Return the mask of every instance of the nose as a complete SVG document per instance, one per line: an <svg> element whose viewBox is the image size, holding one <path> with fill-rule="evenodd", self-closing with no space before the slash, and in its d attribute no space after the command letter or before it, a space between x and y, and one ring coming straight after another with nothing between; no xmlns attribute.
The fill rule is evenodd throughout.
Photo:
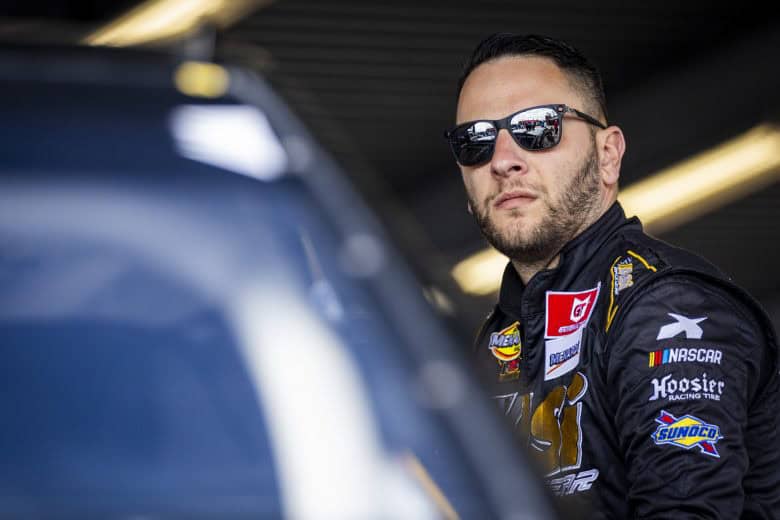
<svg viewBox="0 0 780 520"><path fill-rule="evenodd" d="M493 175L503 177L507 177L513 174L522 174L528 171L528 166L524 156L527 152L517 145L507 130L501 129L496 137L495 148L490 164Z"/></svg>

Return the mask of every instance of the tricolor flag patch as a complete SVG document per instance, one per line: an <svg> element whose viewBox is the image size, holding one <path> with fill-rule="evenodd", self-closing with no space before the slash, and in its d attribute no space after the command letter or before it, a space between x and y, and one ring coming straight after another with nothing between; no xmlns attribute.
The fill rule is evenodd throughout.
<svg viewBox="0 0 780 520"><path fill-rule="evenodd" d="M654 367L663 364L668 363L669 355L669 349L663 349L665 350L660 350L649 353L649 367Z"/></svg>

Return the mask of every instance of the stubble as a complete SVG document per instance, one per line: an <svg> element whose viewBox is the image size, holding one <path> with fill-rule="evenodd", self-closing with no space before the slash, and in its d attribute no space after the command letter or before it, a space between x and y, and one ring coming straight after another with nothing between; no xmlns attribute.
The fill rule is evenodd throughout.
<svg viewBox="0 0 780 520"><path fill-rule="evenodd" d="M533 264L550 260L572 239L589 224L598 201L600 182L597 156L594 142L589 153L578 170L561 192L559 199L554 201L547 197L540 197L537 201L545 206L542 219L534 228L524 231L520 224L507 226L503 230L499 229L491 219L489 214L493 197L479 205L468 195L474 217L483 235L494 248L511 259L524 264Z"/></svg>

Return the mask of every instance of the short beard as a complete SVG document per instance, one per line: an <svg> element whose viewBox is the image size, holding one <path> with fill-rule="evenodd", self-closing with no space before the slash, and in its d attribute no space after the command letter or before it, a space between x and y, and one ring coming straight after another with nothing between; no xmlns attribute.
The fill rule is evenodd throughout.
<svg viewBox="0 0 780 520"><path fill-rule="evenodd" d="M563 190L560 200L554 202L544 197L537 200L547 206L547 211L538 226L531 230L525 238L518 230L510 229L504 232L500 231L489 217L489 211L492 200L487 200L483 206L478 206L469 194L469 202L476 221L483 235L494 248L506 256L523 264L536 264L549 261L560 252L562 248L590 223L594 209L597 205L600 184L597 155L594 142L590 152L585 159L577 174Z"/></svg>

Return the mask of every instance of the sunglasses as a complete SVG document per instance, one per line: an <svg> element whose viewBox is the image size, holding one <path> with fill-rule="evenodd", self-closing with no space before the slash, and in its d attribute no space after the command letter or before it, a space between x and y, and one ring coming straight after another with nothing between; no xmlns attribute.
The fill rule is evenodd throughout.
<svg viewBox="0 0 780 520"><path fill-rule="evenodd" d="M501 129L506 129L519 146L530 151L538 151L550 149L559 143L562 136L563 116L568 113L573 114L586 122L604 129L607 127L593 117L563 104L544 105L523 109L499 120L480 120L463 123L450 130L445 132L444 136L449 142L457 162L464 166L472 166L487 162L492 157L498 133Z"/></svg>

